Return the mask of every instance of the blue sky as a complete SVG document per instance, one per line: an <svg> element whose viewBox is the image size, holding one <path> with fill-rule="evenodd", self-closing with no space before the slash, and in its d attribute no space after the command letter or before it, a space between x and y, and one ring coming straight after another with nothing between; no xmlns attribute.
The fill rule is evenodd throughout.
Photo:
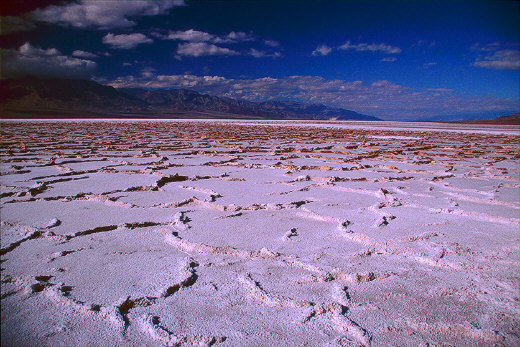
<svg viewBox="0 0 520 347"><path fill-rule="evenodd" d="M416 120L448 117L492 117L517 112L520 108L520 1L208 1L95 1L81 0L74 2L52 1L16 1L2 9L2 34L0 38L3 78L30 75L87 78L118 87L169 88L187 88L210 94L256 101L286 99L337 106L385 119Z"/></svg>

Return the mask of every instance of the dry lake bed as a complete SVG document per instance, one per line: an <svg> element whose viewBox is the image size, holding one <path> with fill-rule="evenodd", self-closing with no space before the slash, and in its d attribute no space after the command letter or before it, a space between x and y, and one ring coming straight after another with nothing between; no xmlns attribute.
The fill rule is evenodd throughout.
<svg viewBox="0 0 520 347"><path fill-rule="evenodd" d="M249 346L445 346L520 346L520 152L518 127L507 127L374 122L314 123L230 121L150 121L16 122L4 121L0 124L1 196L1 341L4 346L190 346L194 345Z"/></svg>

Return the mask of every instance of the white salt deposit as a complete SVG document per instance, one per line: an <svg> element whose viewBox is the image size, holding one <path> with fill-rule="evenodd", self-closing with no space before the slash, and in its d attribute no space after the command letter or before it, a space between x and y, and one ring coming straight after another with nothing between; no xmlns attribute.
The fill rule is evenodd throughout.
<svg viewBox="0 0 520 347"><path fill-rule="evenodd" d="M1 128L0 168L1 220L1 330L2 346L56 345L237 346L480 345L519 346L520 304L520 177L518 129L509 127L420 124L416 123L216 121L88 121L3 122Z"/></svg>

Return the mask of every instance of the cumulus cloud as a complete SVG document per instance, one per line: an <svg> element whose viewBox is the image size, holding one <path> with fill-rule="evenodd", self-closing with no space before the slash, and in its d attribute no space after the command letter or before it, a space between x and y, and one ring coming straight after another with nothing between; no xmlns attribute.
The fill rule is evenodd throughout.
<svg viewBox="0 0 520 347"><path fill-rule="evenodd" d="M375 44L376 43L369 44L365 43L353 44L348 40L346 43L338 47L338 49L345 50L366 51L377 52L381 52L387 54L394 54L401 53L401 48L384 44L383 43Z"/></svg>
<svg viewBox="0 0 520 347"><path fill-rule="evenodd" d="M97 56L96 54L89 52L88 52L81 50L75 50L72 52L72 56L74 57L89 58L96 58Z"/></svg>
<svg viewBox="0 0 520 347"><path fill-rule="evenodd" d="M477 59L473 64L474 66L484 68L502 70L520 70L520 50L507 49L509 50L500 50L486 56L482 58Z"/></svg>
<svg viewBox="0 0 520 347"><path fill-rule="evenodd" d="M115 49L131 49L141 44L150 43L154 41L141 33L125 34L115 35L112 33L108 33L102 38L102 42L110 46Z"/></svg>
<svg viewBox="0 0 520 347"><path fill-rule="evenodd" d="M271 58L277 58L283 55L279 52L273 52L271 49L267 51L255 48L243 49L238 50L222 47L222 45L230 45L248 42L261 43L266 46L271 47L275 47L280 46L278 42L270 40L263 40L259 38L252 33L238 32L233 31L225 35L217 35L202 31L191 29L181 31L171 31L166 35L159 33L153 33L154 36L160 39L182 41L186 43L178 44L176 58L189 57L197 57L213 55L229 56L236 55L252 56L258 58L270 57Z"/></svg>
<svg viewBox="0 0 520 347"><path fill-rule="evenodd" d="M170 31L169 34L164 37L165 39L174 40L188 41L193 42L208 42L216 40L216 35L205 32L190 29L185 31Z"/></svg>
<svg viewBox="0 0 520 347"><path fill-rule="evenodd" d="M10 49L1 49L2 59L1 63L2 77L20 77L29 75L49 77L82 78L90 78L97 68L97 64L93 61L86 59L82 59L64 55L55 48L44 49L35 47L25 42L18 50Z"/></svg>
<svg viewBox="0 0 520 347"><path fill-rule="evenodd" d="M263 42L266 46L273 47L278 45L277 41L261 40L251 33L239 32L231 32L225 35L217 35L192 29L182 31L171 31L166 35L158 33L153 34L158 38L185 42L178 45L176 54L176 58L189 57L197 57L215 55L228 56L237 55L252 56L258 58L270 57L271 58L277 58L283 55L279 52L271 52L253 48L238 50L221 46L224 45L236 44L246 42Z"/></svg>
<svg viewBox="0 0 520 347"><path fill-rule="evenodd" d="M319 46L312 52L313 57L314 56L325 56L329 54L332 50L333 49L324 44L323 44Z"/></svg>
<svg viewBox="0 0 520 347"><path fill-rule="evenodd" d="M43 49L35 47L26 42L24 45L20 46L19 50L18 50L22 55L29 56L56 56L60 54L60 52L56 49L55 48Z"/></svg>
<svg viewBox="0 0 520 347"><path fill-rule="evenodd" d="M238 55L239 53L233 50L223 47L216 46L216 45L204 42L190 42L188 43L180 44L177 49L176 53L178 57L195 57L215 55Z"/></svg>
<svg viewBox="0 0 520 347"><path fill-rule="evenodd" d="M107 29L119 27L129 27L137 24L129 18L136 18L144 16L153 16L167 13L172 7L184 5L183 1L177 0L145 1L147 0L117 1L80 0L82 1L69 3L62 5L54 5L48 6L42 9L37 9L31 13L32 17L36 20L66 26L71 26L81 28L85 28L90 27L102 29Z"/></svg>
<svg viewBox="0 0 520 347"><path fill-rule="evenodd" d="M450 90L442 88L418 89L412 89L386 80L367 83L360 81L329 80L316 76L291 76L283 78L274 78L268 77L256 79L230 79L218 76L172 75L160 75L155 74L144 76L127 76L118 78L108 83L115 87L178 88L192 89L208 94L255 101L286 99L309 103L319 103L349 109L365 114L378 116L388 119L422 119L438 115L493 111L516 110L520 108L519 100L485 97L464 97L455 95Z"/></svg>

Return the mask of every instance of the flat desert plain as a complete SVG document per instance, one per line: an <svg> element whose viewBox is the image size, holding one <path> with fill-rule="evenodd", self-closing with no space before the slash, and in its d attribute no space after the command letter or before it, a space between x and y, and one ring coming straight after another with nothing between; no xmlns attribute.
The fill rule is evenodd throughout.
<svg viewBox="0 0 520 347"><path fill-rule="evenodd" d="M399 123L327 122L311 123L231 121L94 121L1 122L1 339L4 346L210 346L369 346L520 346L520 152L518 128L506 127Z"/></svg>

